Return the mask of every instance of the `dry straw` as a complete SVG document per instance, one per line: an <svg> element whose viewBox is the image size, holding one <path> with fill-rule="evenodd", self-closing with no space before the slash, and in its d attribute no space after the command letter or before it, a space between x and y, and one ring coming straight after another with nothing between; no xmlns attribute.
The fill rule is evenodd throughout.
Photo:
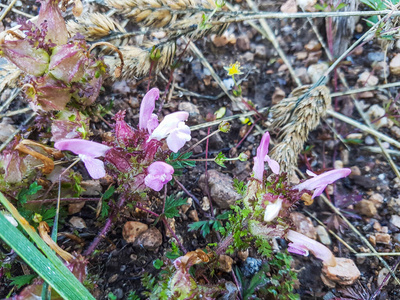
<svg viewBox="0 0 400 300"><path fill-rule="evenodd" d="M282 172L292 173L297 164L297 157L303 149L304 144L308 137L309 133L319 125L321 117L324 117L331 103L331 98L329 90L326 86L319 86L311 90L308 95L299 101L299 98L305 94L309 90L310 86L304 86L294 90L291 94L289 98L283 100L271 108L271 112L273 117L272 129L280 128L280 132L279 136L280 142L271 150L271 157L280 164Z"/></svg>

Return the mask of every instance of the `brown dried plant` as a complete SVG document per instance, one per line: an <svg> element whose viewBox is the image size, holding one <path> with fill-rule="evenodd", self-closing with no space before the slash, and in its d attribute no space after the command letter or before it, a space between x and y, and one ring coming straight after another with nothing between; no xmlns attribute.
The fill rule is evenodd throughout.
<svg viewBox="0 0 400 300"><path fill-rule="evenodd" d="M215 12L216 5L214 0L107 0L107 4L119 11L124 17L132 19L137 23L150 28L167 28L178 36L184 32L186 36L195 39L199 38L207 34L212 33L222 34L229 24L217 26L201 26L203 19L203 15L209 15Z"/></svg>
<svg viewBox="0 0 400 300"><path fill-rule="evenodd" d="M288 98L283 100L271 108L271 112L273 117L272 129L280 128L279 138L280 142L271 150L271 157L277 161L281 167L282 172L292 173L297 164L297 157L303 149L304 144L308 137L309 133L319 125L321 117L325 116L327 110L331 103L331 99L329 89L325 86L319 86L311 90L307 96L305 94L309 90L310 86L304 86L294 90ZM304 98L299 100L304 94Z"/></svg>
<svg viewBox="0 0 400 300"><path fill-rule="evenodd" d="M145 42L142 47L132 46L126 46L119 48L124 58L125 66L119 78L128 79L135 76L139 77L148 74L150 70L152 62L150 57L153 46L160 50L160 59L154 64L153 70L157 72L171 65L175 54L176 47L175 42L168 42L156 45L155 43ZM110 68L111 74L115 70L120 63L119 58L111 56L105 56L105 62Z"/></svg>
<svg viewBox="0 0 400 300"><path fill-rule="evenodd" d="M76 19L77 21L71 20L67 22L67 28L71 36L74 36L77 32L83 35L87 41L95 41L102 38L114 33L121 33L125 32L124 28L117 23L109 17L103 14L99 13L87 13Z"/></svg>

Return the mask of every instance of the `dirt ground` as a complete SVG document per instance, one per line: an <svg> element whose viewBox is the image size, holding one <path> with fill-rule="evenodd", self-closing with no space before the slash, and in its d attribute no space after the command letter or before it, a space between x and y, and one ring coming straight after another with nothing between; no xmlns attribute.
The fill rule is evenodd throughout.
<svg viewBox="0 0 400 300"><path fill-rule="evenodd" d="M346 123L327 116L310 135L303 152L299 157L299 169L304 172L310 166L315 170L326 170L340 166L352 168L353 174L330 189L328 195L332 202L371 243L379 253L397 252L400 245L400 229L393 221L393 215L400 215L400 183L372 136ZM296 86L288 70L270 42L246 22L229 25L226 36L230 42L220 44L213 35L199 40L195 43L218 75L229 85L229 79L224 68L237 61L241 63L243 97L253 102L257 109L272 106L278 89L287 97ZM120 213L110 232L97 248L98 254L88 264L88 273L95 286L93 291L96 299L106 299L111 291L118 299L126 299L131 290L139 294L144 290L140 280L145 272L156 274L157 270L152 263L170 250L170 239L162 222L154 225L162 234L162 244L156 252L128 243L122 238L122 228L127 221L140 221L150 226L154 224L155 218L142 212L137 212L126 206ZM352 285L329 286L321 280L321 262L313 257L306 258L295 256L293 267L298 273L297 291L302 299L369 299L379 289L378 299L399 299L399 289L392 278L382 288L378 287L387 273L376 256L355 256L336 236L329 235L332 242L329 247L337 257L352 258L361 272L359 279ZM184 105L190 112L189 126L195 126L207 122L207 115L213 114L221 107L227 108L226 117L241 112L222 91L209 72L191 51L187 50L183 58L183 64L175 72L169 100L163 108L162 115L176 111ZM309 46L310 41L318 42L314 32L306 19L267 20L296 73L304 84L311 83L314 75L309 66L330 62L322 48ZM340 65L351 89L365 87L359 75L368 71L368 78L376 78L378 82L366 85L375 86L399 81L399 77L389 70L389 64L400 51L396 46L385 53L376 38L356 49ZM97 102L105 106L113 101L112 113L126 109L126 122L137 125L140 100L146 91L148 81L147 77L107 83ZM209 140L209 158L222 151L227 157L243 151L254 157L261 137L256 129L235 119L228 134L219 133ZM307 218L314 231L318 220L359 253L370 252L357 235L320 199L310 206L299 206L297 211ZM96 219L96 203L87 202L83 209L73 215L85 220L86 228L75 229L68 221L72 216L65 217L66 222L58 228L60 232L77 232L84 245L77 244L64 237L59 238L60 245L70 251L81 251L89 245L102 226ZM199 232L186 230L193 220L183 212L175 220L175 233L182 238L184 247L190 251L218 241L215 232L204 238ZM354 94L366 112L375 104L382 108L391 100L398 101L398 88L393 87ZM202 204L205 194L199 185L199 178L205 171L205 163L198 163L195 168L186 168L179 180ZM208 170L215 169L233 178L246 179L251 175L252 159L248 161L228 163L226 169L208 162ZM17 128L21 127L24 138L35 139L46 137L46 132L39 132L32 124L22 125L31 112L10 116L7 122ZM349 95L332 98L332 106L338 112L356 121L363 122ZM107 124L113 123L111 114L106 114L103 119L92 120L90 127L94 140L101 140L111 128ZM400 129L397 125L398 116L396 112L378 131L398 141ZM19 0L13 8L36 16L39 6L35 1ZM151 86L164 90L169 76L169 70L152 77ZM2 113L18 110L27 106L21 92ZM369 28L363 19L358 21L350 41L354 42ZM160 212L162 205L161 193L149 193L152 211ZM261 1L259 10L278 11L283 1ZM327 85L333 93L346 90L333 73ZM10 281L4 275L0 279L0 298L10 295ZM16 26L17 13L11 11L3 21L3 30ZM193 131L189 146L205 137L208 127ZM25 274L22 261L14 257L12 276ZM399 153L393 145L383 143L397 166ZM205 158L206 144L202 143L194 151L194 158ZM313 21L326 42L325 22L321 19ZM1 106L16 91L7 87L1 94ZM382 256L390 267L397 267L399 262L396 256ZM208 219L210 213L194 206L200 220ZM263 113L264 119L258 123L264 130L269 124L268 113ZM169 188L169 193L186 194L175 184ZM219 272L215 278L232 281L230 274ZM91 2L95 10L105 11L101 3ZM77 166L86 181L90 178L81 166ZM243 267L244 262L233 256L235 265ZM187 46L181 40L177 46L181 52ZM249 257L259 257L254 249L250 249ZM235 4L247 10L246 3L239 1ZM101 182L102 193L108 188L107 183ZM253 129L240 144L236 147L249 129ZM4 59L0 59L0 69L7 64ZM382 69L386 66L388 72L385 80ZM216 207L216 215L220 214L225 210ZM68 11L67 18L73 18ZM375 114L370 120L377 119Z"/></svg>

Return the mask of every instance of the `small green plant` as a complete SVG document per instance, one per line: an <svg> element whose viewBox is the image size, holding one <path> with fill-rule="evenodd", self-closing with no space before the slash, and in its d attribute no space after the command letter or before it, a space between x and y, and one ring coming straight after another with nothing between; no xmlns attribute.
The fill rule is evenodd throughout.
<svg viewBox="0 0 400 300"><path fill-rule="evenodd" d="M172 260L177 258L183 255L183 254L179 249L179 248L176 243L172 242L171 251L169 251L166 253L166 257Z"/></svg>
<svg viewBox="0 0 400 300"><path fill-rule="evenodd" d="M34 183L30 184L29 188L23 188L18 194L17 198L19 202L19 204L26 204L30 197L31 196L35 195L38 191L42 189L43 187L36 182L32 182Z"/></svg>
<svg viewBox="0 0 400 300"><path fill-rule="evenodd" d="M189 225L189 231L195 231L199 230L203 237L205 237L210 233L212 229L216 231L220 231L223 229L223 225L221 221L222 220L227 220L229 216L230 213L231 212L227 211L220 215L219 215L214 219L195 222Z"/></svg>
<svg viewBox="0 0 400 300"><path fill-rule="evenodd" d="M23 275L10 278L11 280L11 285L15 285L17 289L19 289L23 286L31 283L32 280L38 276L35 274L26 274L28 275Z"/></svg>
<svg viewBox="0 0 400 300"><path fill-rule="evenodd" d="M185 198L180 198L176 199L173 195L169 196L168 196L165 201L165 209L164 211L165 217L169 218L173 218L179 216L179 212L178 207L187 204L187 199Z"/></svg>
<svg viewBox="0 0 400 300"><path fill-rule="evenodd" d="M294 282L297 278L296 273L290 269L290 264L292 259L291 256L285 253L278 253L269 260L261 265L260 270L253 275L250 279L244 277L242 273L238 267L235 268L235 272L243 289L243 299L264 299L295 300L300 299L298 295L294 293L294 287L293 289Z"/></svg>

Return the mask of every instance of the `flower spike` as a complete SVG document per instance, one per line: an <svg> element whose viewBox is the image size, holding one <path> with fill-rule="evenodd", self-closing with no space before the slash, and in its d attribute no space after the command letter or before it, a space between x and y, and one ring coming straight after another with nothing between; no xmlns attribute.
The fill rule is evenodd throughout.
<svg viewBox="0 0 400 300"><path fill-rule="evenodd" d="M267 162L273 173L278 174L279 174L279 168L280 170L279 164L268 156L268 149L270 140L270 136L269 132L265 132L263 136L259 146L257 149L257 154L255 158L254 159L254 167L253 165L254 178L259 179L257 180L262 181L263 177L264 169L264 162Z"/></svg>

